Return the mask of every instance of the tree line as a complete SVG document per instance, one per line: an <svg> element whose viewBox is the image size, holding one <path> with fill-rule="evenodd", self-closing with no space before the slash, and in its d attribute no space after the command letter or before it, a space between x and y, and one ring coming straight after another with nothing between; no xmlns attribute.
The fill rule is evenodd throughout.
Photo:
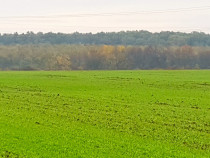
<svg viewBox="0 0 210 158"><path fill-rule="evenodd" d="M53 45L45 44L41 45L13 45L9 46L1 45L0 48L0 70L111 70L144 69L210 69L210 47L203 47L181 46L129 46L119 45L117 46L109 45Z"/></svg>
<svg viewBox="0 0 210 158"><path fill-rule="evenodd" d="M210 46L210 34L206 34L201 32L183 33L179 32L171 32L167 31L158 33L153 33L146 31L143 30L139 31L132 31L110 32L108 33L102 32L94 34L90 33L80 33L76 32L71 34L57 33L51 33L53 32L45 33L40 32L38 33L29 32L20 34L16 33L12 34L0 34L0 45L13 45L20 44L18 45L33 44L73 44L96 45L131 45L135 46L139 45L144 46L182 46L186 45L193 46Z"/></svg>

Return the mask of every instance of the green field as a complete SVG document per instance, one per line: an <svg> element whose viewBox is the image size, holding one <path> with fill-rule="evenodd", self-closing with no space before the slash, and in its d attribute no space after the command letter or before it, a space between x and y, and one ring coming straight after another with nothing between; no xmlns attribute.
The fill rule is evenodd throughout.
<svg viewBox="0 0 210 158"><path fill-rule="evenodd" d="M80 71L58 72L0 72L0 157L50 157L114 157L118 158L143 157L209 157L210 153L210 70L200 71L189 70L187 71L158 71Z"/></svg>

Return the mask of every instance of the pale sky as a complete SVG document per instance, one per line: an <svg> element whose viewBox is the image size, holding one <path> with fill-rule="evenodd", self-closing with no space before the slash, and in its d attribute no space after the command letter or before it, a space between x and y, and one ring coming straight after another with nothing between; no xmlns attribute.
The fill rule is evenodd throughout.
<svg viewBox="0 0 210 158"><path fill-rule="evenodd" d="M174 1L168 0L0 0L1 7L0 12L0 33L12 33L16 32L20 33L24 33L28 31L39 32L57 32L70 33L78 31L79 32L92 32L94 33L103 31L106 32L118 31L135 30L147 30L152 32L169 31L174 31L189 32L196 31L210 33L210 0L178 0Z"/></svg>

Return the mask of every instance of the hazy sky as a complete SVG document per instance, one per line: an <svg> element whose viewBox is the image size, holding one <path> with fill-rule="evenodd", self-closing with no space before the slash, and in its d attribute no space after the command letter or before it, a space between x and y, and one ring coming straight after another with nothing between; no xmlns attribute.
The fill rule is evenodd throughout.
<svg viewBox="0 0 210 158"><path fill-rule="evenodd" d="M94 32L92 33L103 31L105 32L127 30L146 30L154 32L167 31L176 31L187 32L198 31L210 33L210 0L178 0L174 1L168 0L0 0L1 7L0 12L0 33L9 33L18 32L20 33L29 31L40 32L60 32L71 33L76 31L81 32Z"/></svg>

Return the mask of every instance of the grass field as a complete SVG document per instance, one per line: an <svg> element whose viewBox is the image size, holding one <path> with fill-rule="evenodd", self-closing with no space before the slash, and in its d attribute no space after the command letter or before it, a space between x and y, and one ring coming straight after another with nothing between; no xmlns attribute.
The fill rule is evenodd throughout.
<svg viewBox="0 0 210 158"><path fill-rule="evenodd" d="M0 72L0 156L3 157L73 157L117 157L115 158L146 157L209 157L210 153L210 71L160 71L87 71L53 72Z"/></svg>

